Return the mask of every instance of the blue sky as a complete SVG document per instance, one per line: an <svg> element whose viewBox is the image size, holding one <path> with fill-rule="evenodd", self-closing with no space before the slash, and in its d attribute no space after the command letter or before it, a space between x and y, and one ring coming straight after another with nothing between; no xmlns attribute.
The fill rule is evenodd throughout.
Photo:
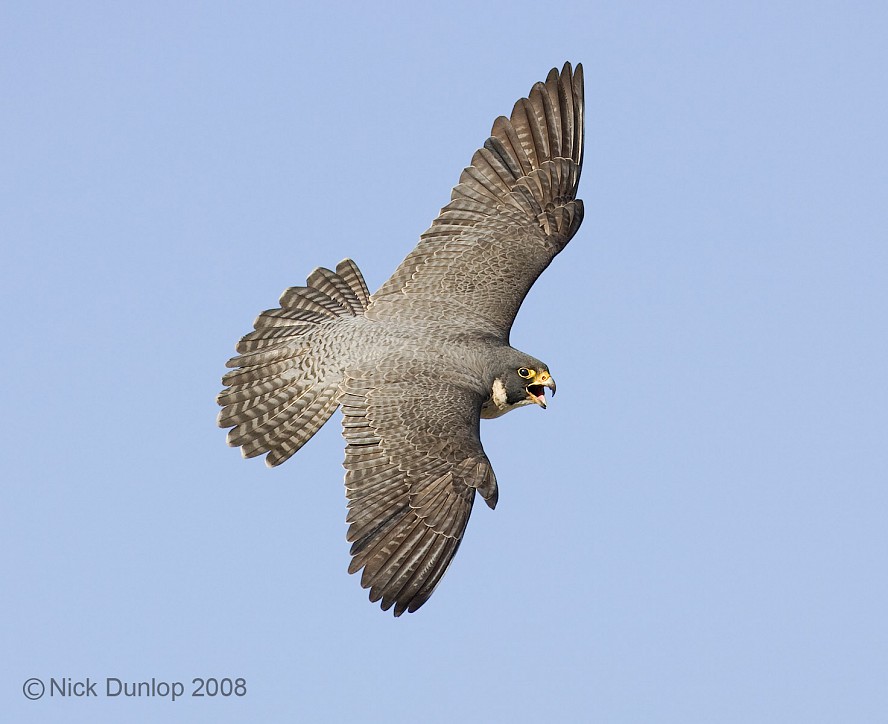
<svg viewBox="0 0 888 724"><path fill-rule="evenodd" d="M410 4L59 3L7 2L0 7L0 112L4 440L0 549L4 586L2 708L13 722L317 721L883 722L888 714L888 382L888 90L888 12L881 3L451 3L433 11ZM426 607L396 620L369 603L348 567L338 415L290 462L272 471L228 448L214 422L223 364L257 313L318 266L354 257L374 290L382 284L427 227L496 117L564 59L585 64L587 125L583 228L532 290L513 330L513 344L549 363L560 392L547 411L527 408L482 426L483 442L501 483L498 509L478 505L455 563ZM244 677L244 697L25 699L21 687L29 677L138 681Z"/></svg>

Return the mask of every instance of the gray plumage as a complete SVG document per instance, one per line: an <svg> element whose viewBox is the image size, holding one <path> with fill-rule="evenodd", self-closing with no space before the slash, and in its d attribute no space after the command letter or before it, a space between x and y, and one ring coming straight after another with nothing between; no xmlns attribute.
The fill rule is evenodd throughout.
<svg viewBox="0 0 888 724"><path fill-rule="evenodd" d="M524 404L545 405L544 387L555 388L545 364L509 346L509 333L516 314L531 285L576 232L583 218L583 204L576 196L583 156L584 111L582 66L566 64L516 103L510 118L497 118L490 136L462 174L450 200L391 278L371 297L355 262L344 260L332 271L319 267L308 278L306 286L286 289L277 308L260 313L253 331L242 338L224 376L219 426L230 427L228 442L249 457L265 454L267 465L279 465L300 449L337 409L342 406L351 565L350 573L363 569L361 583L385 611L394 605L395 616L417 609L429 598L460 545L477 491L493 509L498 497L497 481L480 441L480 417L496 417Z"/></svg>

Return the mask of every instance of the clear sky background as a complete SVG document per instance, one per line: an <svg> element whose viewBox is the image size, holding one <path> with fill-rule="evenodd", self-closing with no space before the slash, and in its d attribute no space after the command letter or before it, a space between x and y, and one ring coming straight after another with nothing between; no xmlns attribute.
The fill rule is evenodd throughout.
<svg viewBox="0 0 888 724"><path fill-rule="evenodd" d="M0 706L7 722L481 721L712 722L888 722L888 53L885 3L452 2L431 10L418 4L28 2L0 5L0 151L3 323ZM549 363L560 391L548 411L525 409L481 427L502 490L496 512L477 505L459 556L422 611L396 619L370 604L348 567L338 414L293 460L273 471L227 447L214 419L223 365L255 316L315 268L351 255L378 289L425 230L497 116L565 59L586 66L587 126L584 227L533 288L513 330L512 343ZM246 697L26 700L21 688L28 677L104 680L190 682L194 677L246 678Z"/></svg>

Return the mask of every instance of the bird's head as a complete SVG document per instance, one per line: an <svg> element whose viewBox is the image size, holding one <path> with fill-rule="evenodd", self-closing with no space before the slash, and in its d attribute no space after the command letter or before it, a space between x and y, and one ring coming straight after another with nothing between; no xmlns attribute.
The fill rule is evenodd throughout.
<svg viewBox="0 0 888 724"><path fill-rule="evenodd" d="M485 418L495 418L517 407L534 403L546 409L545 389L549 388L554 396L556 386L547 366L538 360L522 354L506 361L493 381L489 399L483 404L481 416Z"/></svg>

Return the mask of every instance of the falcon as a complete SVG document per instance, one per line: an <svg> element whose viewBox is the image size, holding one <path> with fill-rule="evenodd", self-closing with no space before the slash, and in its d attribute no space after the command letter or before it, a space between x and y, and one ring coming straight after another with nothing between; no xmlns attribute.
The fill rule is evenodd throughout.
<svg viewBox="0 0 888 724"><path fill-rule="evenodd" d="M510 117L497 117L488 138L463 171L449 201L387 283L371 296L356 263L347 258L331 270L319 267L308 276L306 285L285 289L279 307L262 312L236 348L218 398L220 427L230 428L226 440L249 458L265 454L268 466L278 466L299 450L341 406L343 417L351 574L363 569L361 585L370 590L369 599L397 615L416 611L429 599L460 546L477 492L492 509L498 498L497 481L480 439L480 418L495 418L521 406L546 407L546 390L557 389L546 363L509 346L510 329L521 304L535 280L576 233L583 219L583 204L576 196L584 152L583 66L566 63L559 73L557 67L515 104Z"/></svg>

